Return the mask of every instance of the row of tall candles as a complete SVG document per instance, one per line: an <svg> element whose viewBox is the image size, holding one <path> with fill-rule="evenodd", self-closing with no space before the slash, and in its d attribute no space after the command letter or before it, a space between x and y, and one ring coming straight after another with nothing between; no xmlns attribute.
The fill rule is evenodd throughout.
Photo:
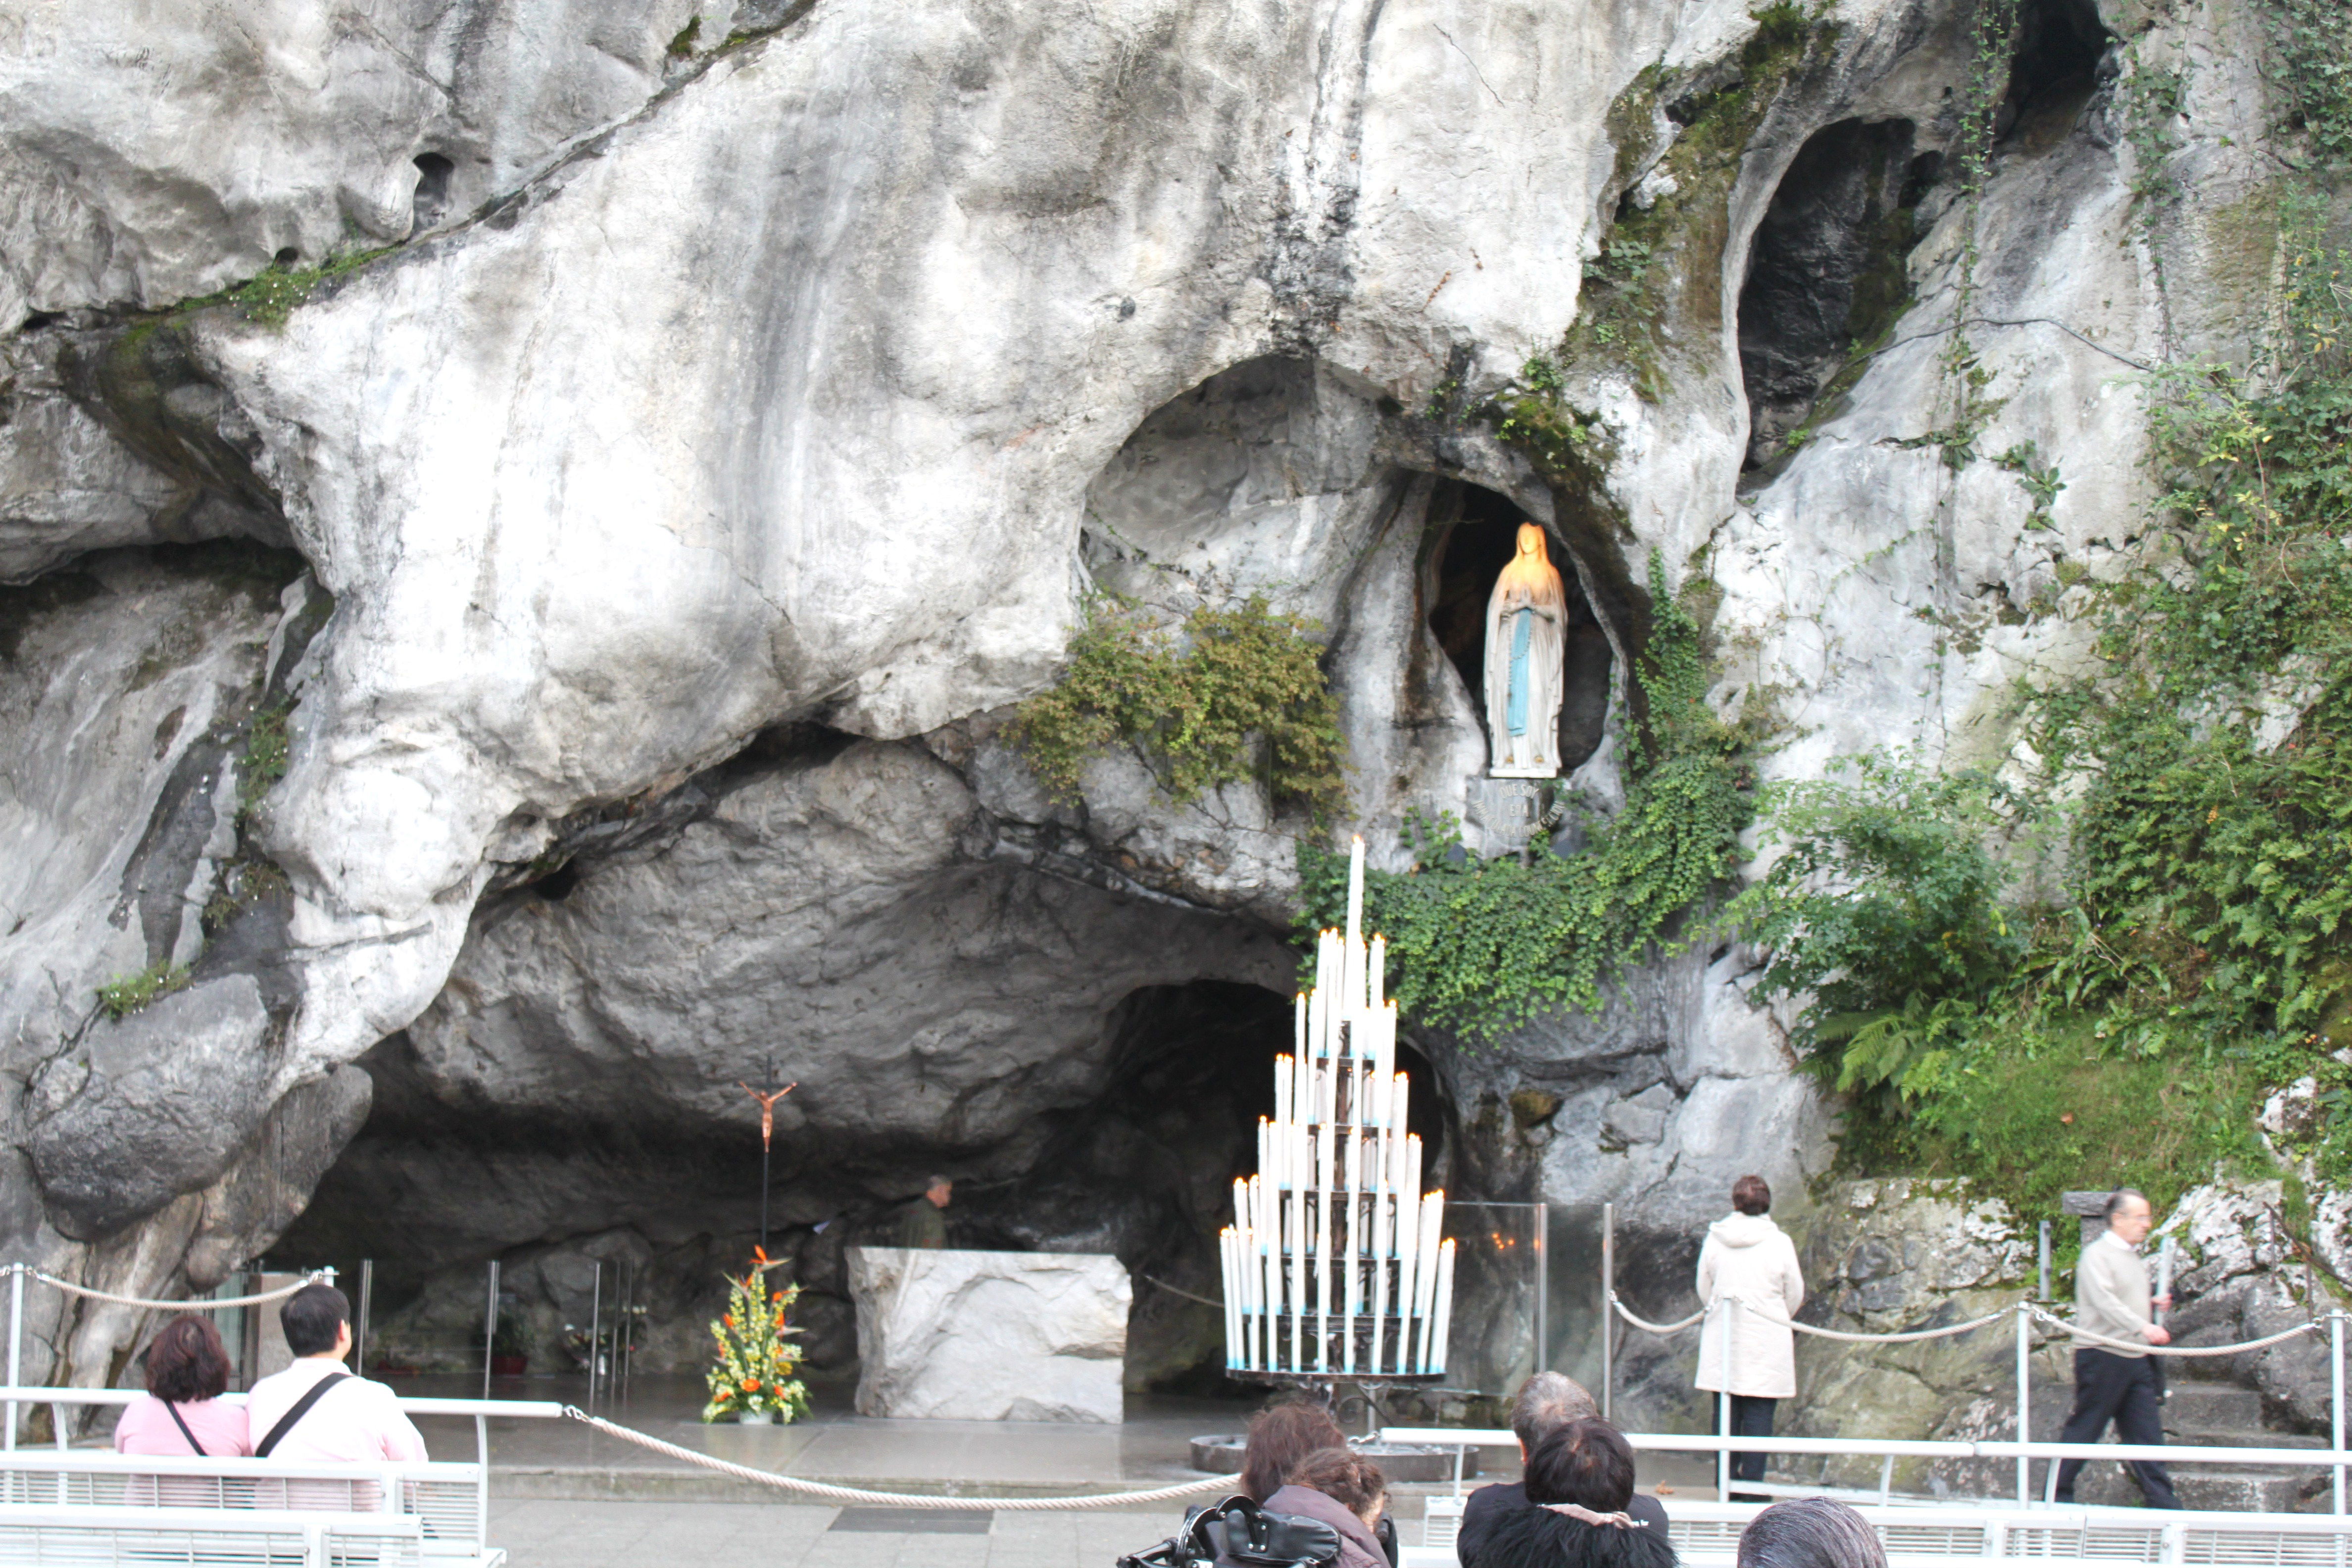
<svg viewBox="0 0 2352 1568"><path fill-rule="evenodd" d="M1422 1142L1405 1131L1409 1075L1394 1071L1397 1012L1382 996L1385 942L1360 937L1363 849L1360 837L1352 846L1347 930L1319 935L1315 987L1297 999L1295 1052L1276 1058L1276 1115L1258 1123L1258 1174L1234 1183L1234 1223L1221 1234L1229 1365L1232 1370L1386 1375L1433 1374L1444 1371L1452 1307L1454 1243L1442 1237L1444 1194L1421 1192Z"/></svg>

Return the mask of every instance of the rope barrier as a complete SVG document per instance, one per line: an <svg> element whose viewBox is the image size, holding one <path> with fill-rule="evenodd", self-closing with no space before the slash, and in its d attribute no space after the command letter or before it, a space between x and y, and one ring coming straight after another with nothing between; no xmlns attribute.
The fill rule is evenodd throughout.
<svg viewBox="0 0 2352 1568"><path fill-rule="evenodd" d="M117 1305L163 1310L211 1310L264 1304L288 1297L324 1279L324 1271L315 1271L296 1283L264 1293L238 1298L168 1300L140 1298L110 1293L76 1284L25 1265L14 1264L0 1268L0 1273L17 1272L72 1295Z"/></svg>
<svg viewBox="0 0 2352 1568"><path fill-rule="evenodd" d="M2114 1339L2074 1324L2032 1303L2021 1303L2034 1318L2070 1335L2101 1344L2163 1356L2204 1357L2238 1354L2265 1348L2303 1334L2319 1331L2321 1324L2310 1321L2254 1341L2219 1346L2156 1346ZM1819 1327L1775 1316L1743 1300L1738 1305L1770 1325L1832 1341L1859 1343L1914 1342L1965 1333L2009 1317L2017 1308L2007 1308L1962 1323L1937 1328L1882 1334L1856 1333ZM1671 1324L1656 1324L1638 1317L1612 1292L1609 1300L1620 1317L1633 1327L1662 1336L1676 1333L1703 1321L1710 1309L1704 1309Z"/></svg>
<svg viewBox="0 0 2352 1568"><path fill-rule="evenodd" d="M1837 1331L1776 1318L1747 1302L1741 1305L1767 1323L1812 1336L1839 1342L1882 1343L1913 1342L1961 1334L2011 1316L2014 1309L2005 1309L1962 1323L1932 1329L1880 1334L1867 1334Z"/></svg>
<svg viewBox="0 0 2352 1568"><path fill-rule="evenodd" d="M1222 1300L1210 1299L1179 1288L1147 1274L1139 1274L1139 1278L1166 1292L1211 1307L1222 1309L1224 1304Z"/></svg>
<svg viewBox="0 0 2352 1568"><path fill-rule="evenodd" d="M656 1452L741 1479L846 1503L948 1510L987 1510L1002 1511L1061 1511L1094 1510L1166 1501L1203 1491L1237 1489L1239 1474L1214 1477L1147 1490L1054 1498L1006 1498L961 1497L880 1492L814 1481L740 1465L670 1443L567 1405L563 1414L600 1431Z"/></svg>
<svg viewBox="0 0 2352 1568"><path fill-rule="evenodd" d="M2042 1321L2077 1338L2109 1346L2159 1356L2202 1357L2238 1354L2267 1347L2302 1334L2319 1331L2322 1324L2309 1321L2255 1341L2221 1346L2158 1346L2111 1338L2059 1318L2038 1306L2030 1306L2028 1310Z"/></svg>
<svg viewBox="0 0 2352 1568"><path fill-rule="evenodd" d="M1612 1291L1610 1297L1611 1304L1623 1320L1634 1327L1656 1335L1671 1335L1700 1322L1706 1316L1705 1308L1674 1323L1662 1325L1650 1322L1633 1314Z"/></svg>

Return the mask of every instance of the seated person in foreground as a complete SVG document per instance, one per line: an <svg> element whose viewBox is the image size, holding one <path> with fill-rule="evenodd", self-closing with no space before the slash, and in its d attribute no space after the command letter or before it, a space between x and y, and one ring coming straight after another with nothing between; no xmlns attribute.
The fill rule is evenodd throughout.
<svg viewBox="0 0 2352 1568"><path fill-rule="evenodd" d="M257 1456L289 1461L364 1463L423 1461L428 1458L424 1440L387 1385L351 1375L342 1365L352 1346L349 1301L340 1289L322 1284L311 1284L289 1298L279 1309L284 1336L296 1359L289 1368L257 1381L248 1398L247 1414Z"/></svg>
<svg viewBox="0 0 2352 1568"><path fill-rule="evenodd" d="M1737 1552L1738 1568L1888 1568L1884 1544L1875 1530L1853 1508L1826 1498L1807 1498L1780 1502L1756 1514L1740 1535Z"/></svg>
<svg viewBox="0 0 2352 1568"><path fill-rule="evenodd" d="M1375 1533L1385 1506L1387 1489L1384 1475L1375 1464L1343 1445L1321 1448L1306 1456L1291 1470L1286 1483L1264 1501L1267 1512L1305 1517L1330 1526L1339 1536L1339 1552L1335 1568L1389 1568L1389 1560Z"/></svg>
<svg viewBox="0 0 2352 1568"><path fill-rule="evenodd" d="M1675 1568L1677 1559L1664 1527L1631 1517L1626 1510L1634 1500L1634 1455L1622 1436L1605 1421L1591 1418L1570 1423L1543 1437L1528 1458L1523 1486L1529 1507L1503 1512L1489 1522L1477 1542L1475 1557L1461 1552L1466 1568Z"/></svg>
<svg viewBox="0 0 2352 1568"><path fill-rule="evenodd" d="M1325 1405L1303 1400L1286 1399L1256 1414L1248 1428L1239 1489L1263 1506L1286 1483L1290 1473L1303 1458L1321 1448L1346 1446L1345 1433Z"/></svg>
<svg viewBox="0 0 2352 1568"><path fill-rule="evenodd" d="M230 1366L221 1337L210 1320L186 1313L165 1323L144 1354L147 1394L126 1406L114 1431L114 1450L127 1455L217 1458L247 1456L253 1451L246 1409L220 1402L229 1382Z"/></svg>
<svg viewBox="0 0 2352 1568"><path fill-rule="evenodd" d="M1509 1421L1519 1444L1523 1466L1545 1437L1576 1421L1599 1418L1592 1397L1576 1382L1557 1372L1543 1371L1525 1381L1511 1405ZM1482 1568L1480 1558L1489 1529L1507 1514L1528 1511L1538 1506L1530 1502L1523 1482L1491 1484L1474 1492L1467 1500L1456 1540L1456 1551L1464 1568ZM1636 1493L1626 1509L1631 1517L1663 1533L1667 1525L1664 1508L1655 1498Z"/></svg>

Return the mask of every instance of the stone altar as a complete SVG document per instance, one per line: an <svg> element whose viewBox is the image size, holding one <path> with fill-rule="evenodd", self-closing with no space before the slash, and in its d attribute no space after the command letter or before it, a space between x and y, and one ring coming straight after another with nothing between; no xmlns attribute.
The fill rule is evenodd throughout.
<svg viewBox="0 0 2352 1568"><path fill-rule="evenodd" d="M1118 1422L1123 1418L1123 1370L1131 1285L1125 1268L1113 1255L858 1247L848 1251L861 1367L855 1408L863 1415L950 1419Z"/></svg>

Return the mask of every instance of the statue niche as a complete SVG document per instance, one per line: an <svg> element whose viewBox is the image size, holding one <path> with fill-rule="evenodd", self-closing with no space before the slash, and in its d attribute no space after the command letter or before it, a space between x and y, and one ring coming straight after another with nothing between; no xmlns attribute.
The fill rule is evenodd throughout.
<svg viewBox="0 0 2352 1568"><path fill-rule="evenodd" d="M1517 533L1517 553L1497 577L1486 610L1485 697L1490 748L1490 777L1551 778L1559 775L1559 717L1562 703L1567 606L1561 575L1549 562L1544 531L1534 523L1522 523Z"/></svg>

